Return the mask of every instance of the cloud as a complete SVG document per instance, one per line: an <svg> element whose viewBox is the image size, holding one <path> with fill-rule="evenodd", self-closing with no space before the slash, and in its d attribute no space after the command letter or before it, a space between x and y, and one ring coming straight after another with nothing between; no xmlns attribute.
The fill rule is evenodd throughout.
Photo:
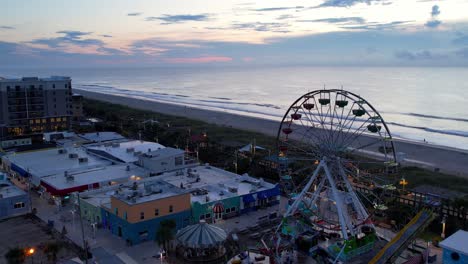
<svg viewBox="0 0 468 264"><path fill-rule="evenodd" d="M261 32L265 32L267 31L269 32L286 33L290 31L286 28L290 25L286 23L270 22L252 22L248 23L233 23L229 29L242 30L252 30Z"/></svg>
<svg viewBox="0 0 468 264"><path fill-rule="evenodd" d="M433 5L431 11L431 20L425 23L425 26L431 28L435 28L439 26L439 25L443 22L437 19L437 18L440 13L440 10L438 5Z"/></svg>
<svg viewBox="0 0 468 264"><path fill-rule="evenodd" d="M445 57L445 55L437 54L432 53L431 51L425 50L417 52L412 52L405 50L401 50L403 51L399 51L395 52L395 57L399 59L407 60L411 61L420 60L428 60L439 59Z"/></svg>
<svg viewBox="0 0 468 264"><path fill-rule="evenodd" d="M251 9L251 11L263 12L276 11L293 10L299 9L303 9L305 7L303 6L297 6L293 7L273 7L267 8Z"/></svg>
<svg viewBox="0 0 468 264"><path fill-rule="evenodd" d="M312 8L329 7L349 7L357 4L364 3L368 4L369 5L373 3L380 2L383 4L388 4L390 3L384 0L325 0L323 3L317 6L316 6Z"/></svg>
<svg viewBox="0 0 468 264"><path fill-rule="evenodd" d="M455 51L455 55L464 59L468 59L468 48L465 48Z"/></svg>
<svg viewBox="0 0 468 264"><path fill-rule="evenodd" d="M200 57L196 57L178 58L167 58L163 60L169 63L178 63L176 64L183 63L187 64L190 63L207 63L226 62L231 62L233 59L229 57L221 56L204 56Z"/></svg>
<svg viewBox="0 0 468 264"><path fill-rule="evenodd" d="M61 31L55 32L59 34L63 34L63 36L54 38L45 38L32 40L30 43L34 44L38 44L45 45L52 48L62 47L68 45L75 45L81 47L85 47L95 45L100 46L104 44L101 40L97 39L87 38L82 38L91 34L93 32L88 32L76 31L64 30L66 31Z"/></svg>
<svg viewBox="0 0 468 264"><path fill-rule="evenodd" d="M297 22L315 22L332 23L336 24L347 23L353 23L362 24L366 22L366 21L364 18L360 17L343 17L339 18L326 18L322 19L306 20L297 20Z"/></svg>
<svg viewBox="0 0 468 264"><path fill-rule="evenodd" d="M163 24L181 23L189 21L205 21L210 19L210 15L206 14L202 14L192 15L185 14L183 15L164 15L160 17L148 17L144 20L149 21L154 21L159 20L164 22Z"/></svg>
<svg viewBox="0 0 468 264"><path fill-rule="evenodd" d="M435 28L439 26L442 22L439 20L431 20L427 22L426 21L425 26L431 28Z"/></svg>
<svg viewBox="0 0 468 264"><path fill-rule="evenodd" d="M432 8L431 15L433 17L438 16L440 14L440 10L438 5L434 5Z"/></svg>
<svg viewBox="0 0 468 264"><path fill-rule="evenodd" d="M134 12L132 13L128 13L127 16L139 16L143 14L144 13L138 12Z"/></svg>
<svg viewBox="0 0 468 264"><path fill-rule="evenodd" d="M114 36L111 35L103 34L99 36L107 38L111 38Z"/></svg>
<svg viewBox="0 0 468 264"><path fill-rule="evenodd" d="M15 29L15 27L9 26L0 26L0 29L10 30Z"/></svg>
<svg viewBox="0 0 468 264"><path fill-rule="evenodd" d="M349 26L344 26L340 27L343 29L360 30L379 30L392 29L397 27L398 26L409 23L414 21L392 21L394 22L384 23L378 23L372 22L365 24L367 25Z"/></svg>
<svg viewBox="0 0 468 264"><path fill-rule="evenodd" d="M456 45L468 45L468 35L466 35L462 33L458 33L456 38L452 40L452 43Z"/></svg>
<svg viewBox="0 0 468 264"><path fill-rule="evenodd" d="M279 20L283 20L296 18L295 16L287 14L284 14L279 16L275 19Z"/></svg>

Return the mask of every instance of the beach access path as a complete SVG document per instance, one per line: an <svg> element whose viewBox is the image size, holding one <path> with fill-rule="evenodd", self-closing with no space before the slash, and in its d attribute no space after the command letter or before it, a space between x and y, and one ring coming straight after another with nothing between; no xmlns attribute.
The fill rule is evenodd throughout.
<svg viewBox="0 0 468 264"><path fill-rule="evenodd" d="M88 98L127 106L132 108L151 111L163 114L178 116L189 118L223 126L260 133L270 136L276 137L280 122L272 120L235 114L226 112L208 110L175 104L164 103L162 102L100 93L74 89L74 91ZM398 152L404 153L405 160L399 162L404 166L415 166L433 170L437 168L440 172L468 178L468 151L459 149L400 139L394 139L395 146Z"/></svg>

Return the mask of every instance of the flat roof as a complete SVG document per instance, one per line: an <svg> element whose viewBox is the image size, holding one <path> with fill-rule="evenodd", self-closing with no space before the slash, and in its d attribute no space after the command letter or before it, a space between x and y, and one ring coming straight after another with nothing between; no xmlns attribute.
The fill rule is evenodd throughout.
<svg viewBox="0 0 468 264"><path fill-rule="evenodd" d="M71 80L71 78L66 76L51 76L49 77L40 78L38 77L31 77L13 78L0 78L0 82L21 82L26 81L24 82L31 81L67 81Z"/></svg>
<svg viewBox="0 0 468 264"><path fill-rule="evenodd" d="M58 190L67 189L90 184L108 182L126 180L130 180L133 178L138 177L143 178L149 175L148 171L140 167L130 164L117 165L107 166L91 168L74 172L68 172L67 176L73 176L73 180L68 180L64 173L57 174L41 178L42 181ZM129 170L126 169L128 165Z"/></svg>
<svg viewBox="0 0 468 264"><path fill-rule="evenodd" d="M8 198L22 195L26 195L26 192L14 185L10 182L5 180L1 180L3 181L0 181L0 194L1 198Z"/></svg>
<svg viewBox="0 0 468 264"><path fill-rule="evenodd" d="M89 150L89 151L97 155L114 160L127 163L138 161L139 153L153 152L152 151L166 148L162 145L154 142L143 141L137 140L130 140L132 141L115 142L107 144L103 143L88 145L84 147Z"/></svg>
<svg viewBox="0 0 468 264"><path fill-rule="evenodd" d="M186 189L192 192L192 202L198 202L202 204L224 199L236 196L240 196L274 188L275 185L247 175L240 175L207 165L199 165L197 166L175 171L163 173L159 178L177 187L183 186ZM193 191L197 190L202 190L206 191L206 194L195 195ZM206 200L206 196L209 196L208 201Z"/></svg>
<svg viewBox="0 0 468 264"><path fill-rule="evenodd" d="M468 232L463 230L458 230L458 231L447 238L438 244L442 247L442 248L452 250L452 251L456 251L463 254L468 255Z"/></svg>
<svg viewBox="0 0 468 264"><path fill-rule="evenodd" d="M184 150L168 147L167 147L153 151L145 153L144 152L144 157L150 158L153 159L157 159L174 156L183 154L185 153Z"/></svg>
<svg viewBox="0 0 468 264"><path fill-rule="evenodd" d="M39 178L67 171L71 172L88 168L111 165L111 162L89 154L82 148L78 147L71 147L69 148L63 148L67 152L62 154L58 152L60 148L56 148L43 150L10 154L3 157L7 159L11 162L32 174L34 176ZM79 162L79 158L87 158L88 162ZM69 154L77 154L77 158L70 158Z"/></svg>
<svg viewBox="0 0 468 264"><path fill-rule="evenodd" d="M188 192L188 191L176 187L166 182L161 180L157 177L156 179L152 178L146 179L142 181L135 181L124 184L112 196L119 200L131 205L141 203L162 199L174 196L183 194ZM136 183L136 189L133 187Z"/></svg>
<svg viewBox="0 0 468 264"><path fill-rule="evenodd" d="M92 142L100 142L116 140L121 140L126 138L115 132L94 132L92 133L78 134L79 137L83 138Z"/></svg>

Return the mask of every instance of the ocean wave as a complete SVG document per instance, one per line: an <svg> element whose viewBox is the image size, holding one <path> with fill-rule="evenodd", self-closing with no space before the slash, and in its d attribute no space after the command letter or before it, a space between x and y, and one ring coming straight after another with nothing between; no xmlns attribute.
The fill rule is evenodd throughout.
<svg viewBox="0 0 468 264"><path fill-rule="evenodd" d="M408 116L425 118L430 119L446 120L451 121L468 122L468 119L466 118L453 117L443 116L430 115L424 114L414 113L408 112L410 113L392 112L382 112L384 113L401 115Z"/></svg>
<svg viewBox="0 0 468 264"><path fill-rule="evenodd" d="M395 122L386 122L389 124L397 126L409 128L422 130L428 132L441 134L459 136L464 137L468 137L468 131L451 130L447 130L437 129L427 127L419 126L415 126L407 125Z"/></svg>

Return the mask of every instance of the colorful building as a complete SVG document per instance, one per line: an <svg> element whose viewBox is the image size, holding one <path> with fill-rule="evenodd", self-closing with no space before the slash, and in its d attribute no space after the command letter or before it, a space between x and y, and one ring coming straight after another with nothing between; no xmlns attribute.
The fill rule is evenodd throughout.
<svg viewBox="0 0 468 264"><path fill-rule="evenodd" d="M30 212L30 202L29 195L24 191L15 186L10 182L6 179L6 175L0 173L0 219L21 215L25 214Z"/></svg>
<svg viewBox="0 0 468 264"><path fill-rule="evenodd" d="M127 243L132 245L145 241L151 241L157 239L157 232L162 221L167 220L173 220L176 225L175 231L184 227L190 223L191 208L190 205L190 193L187 192L162 181L153 179L146 179L139 181L132 181L117 188L113 187L90 193L86 192L81 194L80 201L82 213L84 218L105 228L110 230L113 234L124 239ZM98 208L101 212L97 212Z"/></svg>
<svg viewBox="0 0 468 264"><path fill-rule="evenodd" d="M443 250L442 263L447 264L455 264L468 263L468 232L463 230L458 230L458 231L441 242L440 241L439 245Z"/></svg>
<svg viewBox="0 0 468 264"><path fill-rule="evenodd" d="M196 223L200 220L204 220L209 223L215 222L219 220L229 218L261 208L277 205L279 204L280 194L278 186L247 175L240 175L207 165L200 165L176 171L164 173L159 177L163 180L177 187L190 191L191 195L192 211L192 222Z"/></svg>

